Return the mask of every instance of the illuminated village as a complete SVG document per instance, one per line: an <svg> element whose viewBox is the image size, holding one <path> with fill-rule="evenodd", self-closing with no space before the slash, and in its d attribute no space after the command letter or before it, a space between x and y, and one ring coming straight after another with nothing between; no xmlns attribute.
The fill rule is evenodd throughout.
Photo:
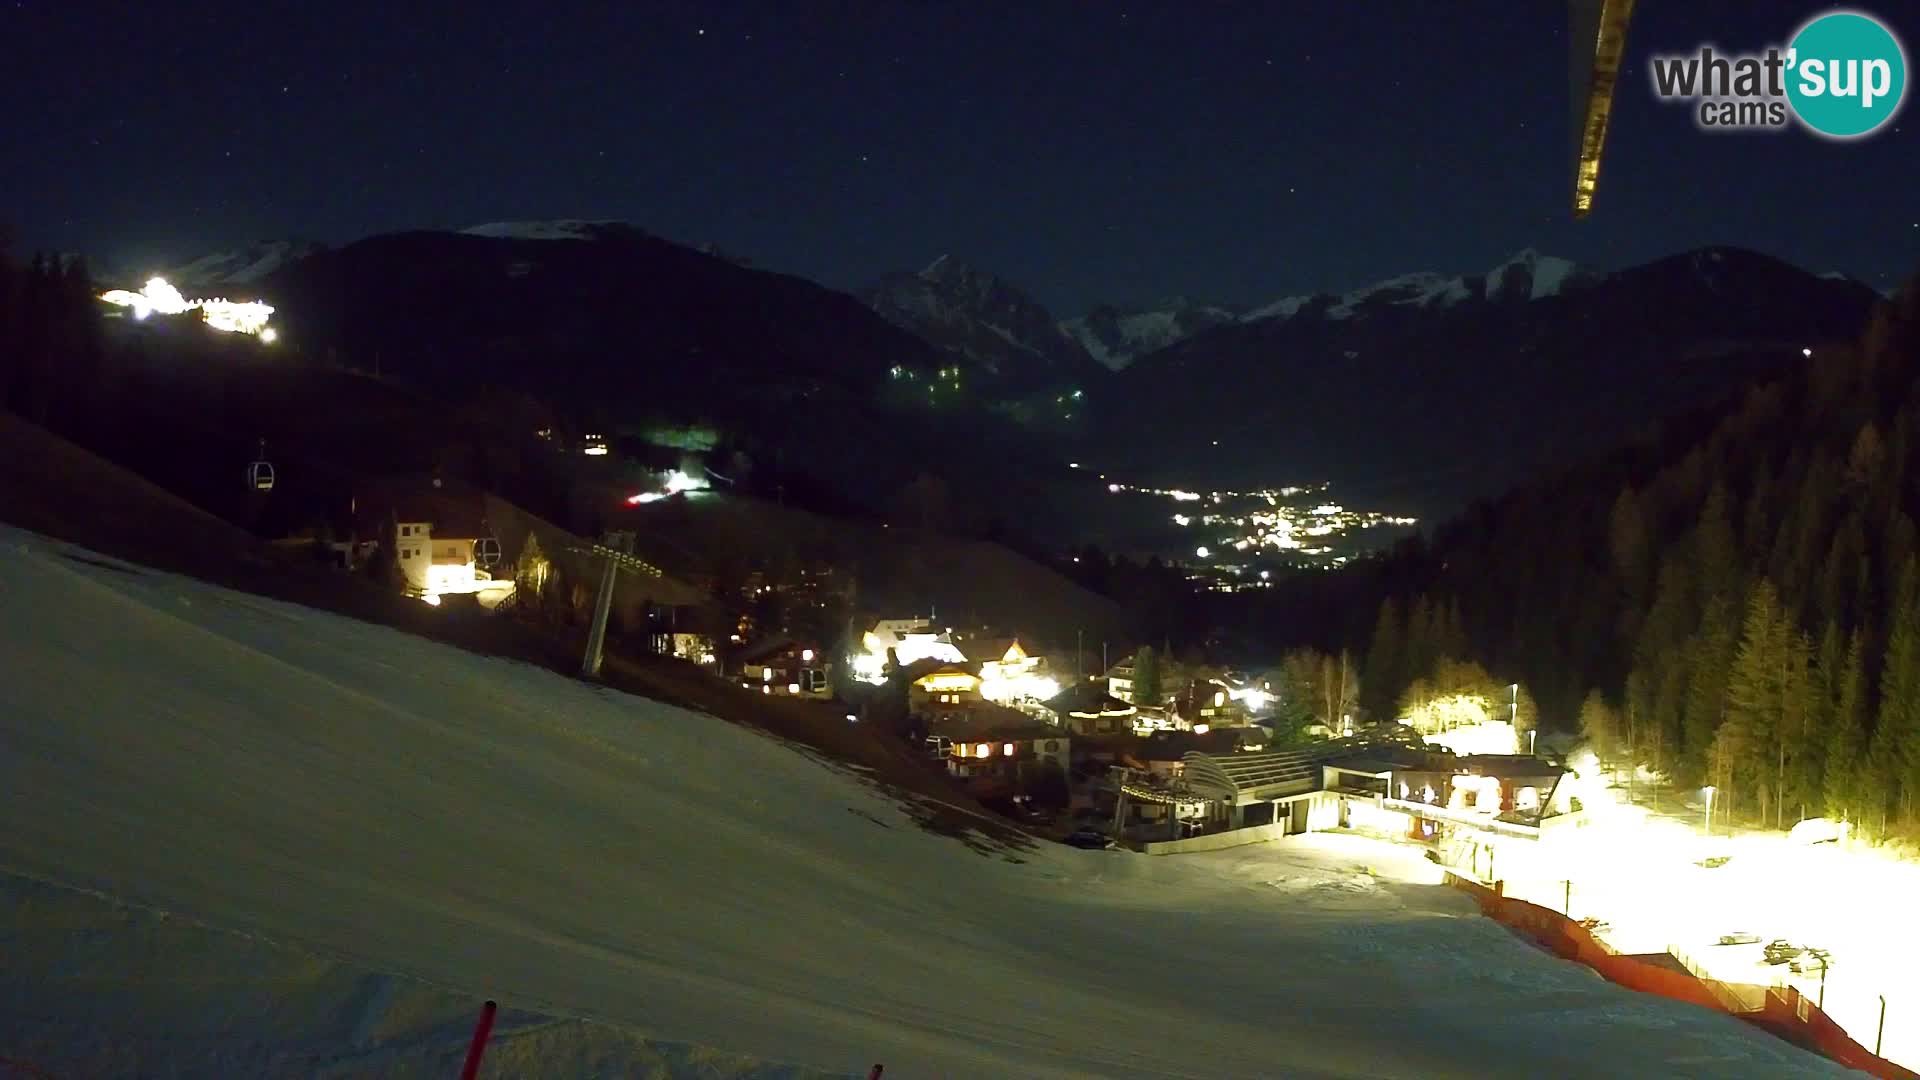
<svg viewBox="0 0 1920 1080"><path fill-rule="evenodd" d="M1195 568L1195 580L1215 590L1229 592L1270 587L1271 571L1262 571L1261 564L1334 569L1369 551L1376 550L1407 534L1419 524L1415 518L1380 512L1352 510L1329 499L1330 484L1249 490L1202 491L1141 486L1108 480L1108 494L1167 501L1167 519L1191 537L1191 563Z"/></svg>

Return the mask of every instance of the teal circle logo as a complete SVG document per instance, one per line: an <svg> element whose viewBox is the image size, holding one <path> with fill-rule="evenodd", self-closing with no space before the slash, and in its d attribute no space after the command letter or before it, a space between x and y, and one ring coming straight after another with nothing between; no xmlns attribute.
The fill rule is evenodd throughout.
<svg viewBox="0 0 1920 1080"><path fill-rule="evenodd" d="M1790 42L1786 94L1798 119L1815 133L1835 139L1849 139L1869 134L1887 123L1899 110L1906 86L1906 62L1903 47L1890 30L1876 19L1856 12L1842 11L1819 16L1806 24Z"/></svg>

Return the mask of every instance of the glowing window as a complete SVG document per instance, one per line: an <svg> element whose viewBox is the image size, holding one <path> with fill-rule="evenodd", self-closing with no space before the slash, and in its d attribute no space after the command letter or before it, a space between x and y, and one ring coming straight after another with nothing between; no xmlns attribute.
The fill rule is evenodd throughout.
<svg viewBox="0 0 1920 1080"><path fill-rule="evenodd" d="M1006 756L1012 756L1015 751L1015 744L1011 743L1005 743L1003 746L1003 754Z"/></svg>

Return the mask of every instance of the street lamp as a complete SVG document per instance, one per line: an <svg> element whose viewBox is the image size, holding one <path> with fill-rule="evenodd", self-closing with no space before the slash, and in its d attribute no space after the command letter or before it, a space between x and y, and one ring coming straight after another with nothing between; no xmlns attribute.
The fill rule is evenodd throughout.
<svg viewBox="0 0 1920 1080"><path fill-rule="evenodd" d="M1711 837L1711 818L1713 797L1717 789L1711 785L1702 788L1706 804L1706 817L1705 830L1707 835Z"/></svg>

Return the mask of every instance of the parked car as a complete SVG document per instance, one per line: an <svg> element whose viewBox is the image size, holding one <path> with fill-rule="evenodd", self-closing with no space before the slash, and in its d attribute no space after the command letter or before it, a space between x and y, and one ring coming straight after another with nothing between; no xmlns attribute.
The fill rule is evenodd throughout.
<svg viewBox="0 0 1920 1080"><path fill-rule="evenodd" d="M1718 939L1717 944L1723 946L1745 945L1759 943L1761 939L1757 934L1741 931L1737 931L1723 935Z"/></svg>
<svg viewBox="0 0 1920 1080"><path fill-rule="evenodd" d="M1788 840L1793 843L1808 845L1839 842L1845 836L1846 826L1842 823L1823 818L1813 818L1800 821L1790 830Z"/></svg>
<svg viewBox="0 0 1920 1080"><path fill-rule="evenodd" d="M1765 962L1772 965L1779 965L1790 961L1806 952L1804 947L1794 945L1782 939L1775 939L1766 946L1764 952Z"/></svg>
<svg viewBox="0 0 1920 1080"><path fill-rule="evenodd" d="M1791 971L1797 974L1822 974L1831 964L1830 954L1824 949L1810 949L1790 961L1789 966Z"/></svg>
<svg viewBox="0 0 1920 1080"><path fill-rule="evenodd" d="M1067 836L1064 842L1071 846L1086 849L1111 849L1117 846L1111 838L1101 831L1091 828L1083 828L1075 831Z"/></svg>

